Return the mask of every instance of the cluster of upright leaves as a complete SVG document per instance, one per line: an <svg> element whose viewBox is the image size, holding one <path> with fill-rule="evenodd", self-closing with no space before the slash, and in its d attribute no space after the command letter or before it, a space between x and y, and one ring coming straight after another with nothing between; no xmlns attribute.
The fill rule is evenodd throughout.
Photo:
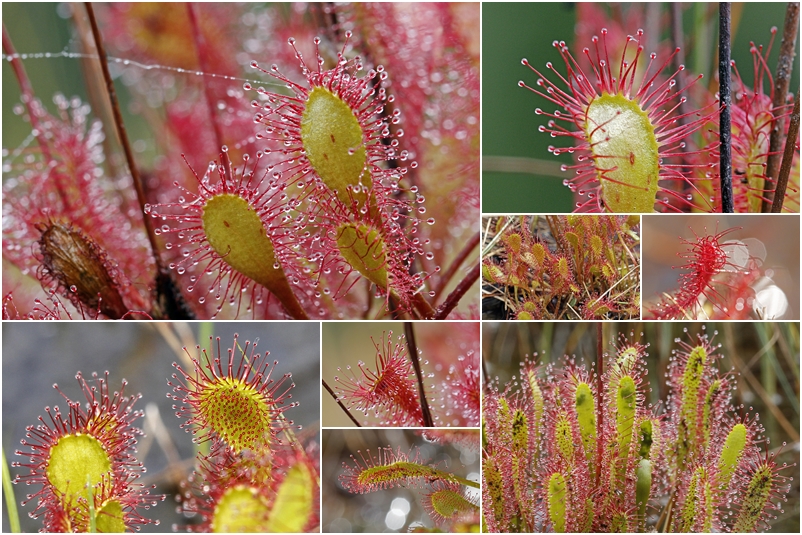
<svg viewBox="0 0 802 535"><path fill-rule="evenodd" d="M575 163L562 168L573 175L563 181L576 195L576 210L584 212L721 211L718 121L719 98L715 90L698 83L706 73L685 74L685 65L673 68L684 43L658 44L648 50L643 28L650 26L645 8L637 5L608 14L602 6L579 6L573 55L565 41L553 42L564 65L564 73L549 61L542 72L525 59L522 63L539 77L533 87L522 81L518 84L561 108L551 113L537 108L536 113L550 118L538 131L573 139L575 146L549 147L551 154L576 154ZM771 45L766 48L749 43L753 59L754 79L752 87L743 81L735 68L732 105L733 192L736 212L767 212L765 205L774 189L777 177L766 177L766 163L770 154L769 145L770 132L782 122L786 131L793 103L791 93L780 107L773 104L775 88L767 60ZM793 139L782 141L795 147L794 164L784 202L784 210L799 212L799 143ZM696 54L708 53L697 49Z"/></svg>
<svg viewBox="0 0 802 535"><path fill-rule="evenodd" d="M501 247L487 252L482 265L484 282L496 289L496 294L484 296L483 305L488 306L493 299L502 299L509 318L524 320L541 319L625 319L639 316L639 218L635 216L626 217L544 216L549 230L538 228L538 217L531 221L529 217L499 218L495 221L495 240ZM552 244L545 238L549 233L553 239Z"/></svg>
<svg viewBox="0 0 802 535"><path fill-rule="evenodd" d="M679 340L668 371L670 393L663 410L645 403L646 346L621 340L600 379L567 357L561 369L551 363L544 371L527 361L522 364L520 378L501 391L493 384L484 399L483 446L483 524L491 532L640 532L653 530L678 532L753 531L765 526L789 487L771 455L760 456L761 428L754 419L738 417L730 399L735 385L730 374L721 375L716 366L716 348L702 335L692 345Z"/></svg>
<svg viewBox="0 0 802 535"><path fill-rule="evenodd" d="M424 427L425 423L421 396L412 360L404 336L400 336L394 343L392 330L378 343L372 341L376 351L375 366L371 367L361 361L357 363L358 373L349 365L338 370L344 376L335 376L338 399L348 408L362 413L378 425L393 426ZM478 331L465 331L476 336L465 340L465 346L456 358L446 359L445 375L438 379L436 373L426 373L424 380L424 395L428 401L434 426L457 426L474 427L479 425L480 403L480 372Z"/></svg>
<svg viewBox="0 0 802 535"><path fill-rule="evenodd" d="M310 5L250 7L188 4L156 6L114 6L98 8L106 45L134 75L126 78L140 111L161 107L165 113L143 113L155 136L156 160L143 164L143 199L135 200L129 180L104 153L99 123L85 136L88 107L78 103L84 121L72 129L65 117L52 121L30 90L23 98L42 155L12 154L3 172L14 173L3 194L20 202L4 204L4 255L27 276L37 278L53 305L6 302L7 317L66 317L60 300L65 297L84 316L118 318L137 312L156 318L195 315L199 317L328 318L379 315L398 310L419 318L433 318L455 270L440 274L439 265L465 258L462 250L473 236L478 208L478 49L473 30L478 24L478 5L428 4L405 8L393 4L348 6ZM433 211L445 218L439 227L423 205L424 193L440 201ZM267 73L263 86L240 82L257 70ZM276 62L264 70L245 56ZM458 314L474 313L463 305ZM149 222L155 237L145 232Z"/></svg>
<svg viewBox="0 0 802 535"><path fill-rule="evenodd" d="M358 451L358 458L351 455L352 463L343 463L343 471L339 477L341 485L350 492L360 494L380 491L398 487L418 488L423 495L421 503L438 528L432 530L421 527L414 528L415 532L439 531L464 532L478 532L480 511L476 498L467 489L479 489L479 483L466 479L422 458L418 448L406 453L399 448L388 447L379 449L377 453ZM479 447L478 433L472 430L440 430L422 433L428 438L444 444L457 443L476 452Z"/></svg>
<svg viewBox="0 0 802 535"><path fill-rule="evenodd" d="M15 483L42 485L36 493L28 494L23 506L36 498L38 507L30 514L33 518L44 516L43 532L118 532L137 530L139 526L159 522L142 516L140 511L156 505L164 496L149 495L149 490L136 481L145 470L134 456L136 440L143 433L132 423L143 414L132 407L139 396L124 396L125 380L118 392L109 393L108 372L102 378L93 373L92 381L86 381L80 372L76 376L86 402L71 400L59 390L69 407L66 415L56 408L45 407L50 423L40 416L40 425L27 427L22 445L31 448L26 451L16 450L16 455L29 457L29 463L14 462L12 466L29 468L29 473L17 476Z"/></svg>
<svg viewBox="0 0 802 535"><path fill-rule="evenodd" d="M208 455L199 451L197 466L185 485L182 500L184 513L200 515L200 523L186 526L186 530L200 532L300 532L316 530L319 523L319 471L317 447L314 443L304 447L293 434L291 422L282 413L298 403L284 404L291 396L290 373L277 380L271 378L276 362L267 361L268 354L255 353L256 344L240 346L236 337L227 357L221 354L219 338L209 346L212 357L198 346L198 358L192 358L195 371L188 373L174 363L179 373L173 375L174 393L167 396L184 404L176 407L178 416L186 421L181 426L198 436L197 443L211 442Z"/></svg>

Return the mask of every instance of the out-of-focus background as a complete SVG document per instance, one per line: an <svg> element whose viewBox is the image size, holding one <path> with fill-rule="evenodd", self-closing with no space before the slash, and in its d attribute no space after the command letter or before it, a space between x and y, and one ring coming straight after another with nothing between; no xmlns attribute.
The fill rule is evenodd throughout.
<svg viewBox="0 0 802 535"><path fill-rule="evenodd" d="M46 406L66 408L66 402L53 387L54 382L73 401L85 400L74 377L79 370L88 379L94 371L101 376L108 369L110 391L119 390L123 378L128 380L126 395L143 394L133 408L148 412L148 416L135 420L135 426L147 430L150 423L160 428L158 441L153 431L138 440L137 458L148 470L139 481L148 485L156 484L155 494L167 494L167 499L149 510L139 511L147 518L160 519L160 526L146 525L142 531L159 532L170 531L174 524L188 524L190 520L177 513L175 497L180 479L189 474L194 464L196 447L192 442L192 435L178 427L183 421L176 417L167 393L173 391L166 382L175 371L171 363L178 362L186 370L186 366L178 353L183 345L189 347L191 356L197 357L196 344L209 348L208 336L219 336L223 353L233 345L233 335L238 332L240 345L258 340L256 353L270 352L269 361L277 360L275 374L292 373L292 400L301 403L283 414L302 428L297 435L320 441L319 408L319 324L308 322L239 323L229 322L178 324L159 322L4 322L2 326L2 431L3 449L9 464L14 461L28 462L28 456L14 456L16 449L29 450L18 442L24 438L26 426L38 424ZM18 506L22 532L35 532L42 528L42 521L30 519L27 514L35 509L35 502L25 507ZM17 502L39 489L21 484L13 486ZM3 514L2 532L10 532L7 515ZM23 468L11 468L12 476L29 471ZM160 439L170 446L163 448Z"/></svg>
<svg viewBox="0 0 802 535"><path fill-rule="evenodd" d="M535 115L534 110L539 107L550 113L556 109L555 105L517 85L520 79L533 87L538 77L520 63L526 57L532 66L544 73L546 63L551 61L559 72L564 73L565 67L552 41L566 41L573 54L590 45L590 37L606 27L613 28L613 20L626 21L622 31L632 35L641 27L652 44L671 36L671 3L631 4L609 3L525 2L487 2L482 4L482 148L483 154L482 213L566 213L575 210L571 193L561 182L571 174L560 172L560 165L573 163L568 153L557 157L546 151L549 145L570 146L569 140L553 138L537 129L549 118ZM747 84L752 82L751 43L769 45L772 25L780 29L769 60L772 75L775 71L786 3L754 2L733 5L733 39L732 56ZM687 72L706 75L702 83L713 83L718 78L710 75L717 69L716 59L718 16L716 3L682 3ZM790 90L796 92L799 87L799 38ZM647 44L647 53L655 50ZM637 10L641 15L631 16Z"/></svg>
<svg viewBox="0 0 802 535"><path fill-rule="evenodd" d="M364 494L351 494L342 487L339 478L344 471L343 462L354 466L351 455L359 459L359 451L366 456L370 453L376 458L379 448L391 447L404 453L419 451L421 458L431 465L438 464L438 469L446 470L458 476L474 481L480 481L479 431L476 431L476 447L470 448L460 445L442 445L427 441L415 430L385 429L323 429L323 435L321 479L322 499L321 526L323 532L379 533L386 532L406 532L417 524L432 528L434 524L420 503L426 488L396 488Z"/></svg>
<svg viewBox="0 0 802 535"><path fill-rule="evenodd" d="M666 218L659 215L643 215L642 220L642 254L644 312L666 292L671 293L679 289L679 278L686 270L679 268L689 260L678 257L679 253L686 253L691 247L681 242L680 237L693 243L696 239L694 233L699 236L710 236L729 229L736 229L722 237L721 242L740 241L746 245L751 256L762 259L763 277L753 286L762 308L768 315L754 313L752 317L763 317L767 319L794 320L800 317L799 298L800 248L799 215L692 214L688 215L676 215ZM740 256L746 252L739 244L733 248L732 256Z"/></svg>
<svg viewBox="0 0 802 535"><path fill-rule="evenodd" d="M769 450L774 453L784 445L776 463L790 465L780 474L793 478L787 503L782 503L783 513L777 513L778 519L770 521L772 533L796 533L799 529L799 474L800 452L799 429L799 384L800 341L799 323L772 322L735 323L729 322L608 322L603 324L590 322L573 323L537 322L483 322L483 364L486 377L497 380L502 387L519 374L519 366L526 354L536 363L560 362L564 355L571 355L588 369L597 361L597 327L602 324L605 355L613 353L620 333L632 341L648 344L646 401L653 404L666 399L668 392L665 376L672 350L678 347L675 339L679 338L687 342L705 331L714 343L721 344L719 368L724 374L732 369L737 386L732 404L754 408L770 442Z"/></svg>

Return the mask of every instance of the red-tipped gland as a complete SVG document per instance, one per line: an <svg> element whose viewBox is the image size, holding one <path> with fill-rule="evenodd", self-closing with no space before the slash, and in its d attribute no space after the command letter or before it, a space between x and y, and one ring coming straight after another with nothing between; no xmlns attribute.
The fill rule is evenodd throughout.
<svg viewBox="0 0 802 535"><path fill-rule="evenodd" d="M221 164L212 163L201 180L193 171L198 184L198 193L183 191L188 198L181 197L178 202L147 206L146 211L154 217L176 222L157 230L157 234L174 234L181 242L167 244L167 249L178 247L181 259L169 265L180 275L187 273L190 281L186 291L194 292L201 276L214 277L208 290L197 298L202 306L211 293L219 303L213 316L218 314L226 302L237 309L235 315L239 314L243 295L250 292L251 298L248 309L263 303L264 289L277 298L288 315L296 319L308 319L308 315L298 297L306 280L291 245L294 234L291 219L284 214L295 203L287 200L283 191L286 186L281 180L280 173L268 174L269 168L260 168L262 154L258 154L251 168L247 163L238 169L232 167L226 149L221 154ZM213 182L212 177L216 169L218 181ZM204 270L197 276L199 264Z"/></svg>
<svg viewBox="0 0 802 535"><path fill-rule="evenodd" d="M340 386L339 396L348 406L366 414L373 412L385 425L398 426L424 426L424 421L415 376L411 361L407 354L407 348L401 336L398 343L392 343L392 332L389 332L385 340L381 339L381 345L373 341L376 350L375 369L371 369L363 362L358 362L359 376L353 373L349 365L346 369L347 377L334 377Z"/></svg>
<svg viewBox="0 0 802 535"><path fill-rule="evenodd" d="M696 235L693 241L680 237L681 241L688 246L687 251L677 255L689 261L680 267L685 271L680 277L678 290L662 300L647 313L651 319L669 319L696 318L703 303L708 301L726 317L730 312L724 295L716 287L718 275L727 274L737 277L744 275L752 275L757 269L756 263L750 259L747 269L731 261L731 255L738 249L737 256L742 256L740 252L748 252L746 245L739 241L727 241L723 239L726 235L741 229L739 226L710 235Z"/></svg>
<svg viewBox="0 0 802 535"><path fill-rule="evenodd" d="M34 499L39 500L31 517L45 516L44 531L57 532L88 532L93 508L98 531L121 531L154 522L141 516L137 509L154 505L164 496L149 496L147 490L136 482L143 470L142 465L134 458L136 438L142 432L131 423L142 414L132 408L139 396L124 397L125 380L119 391L110 394L108 388L108 371L102 379L93 373L93 382L87 382L80 372L75 376L86 398L86 402L73 402L58 390L68 403L68 414L62 414L56 406L53 410L46 406L50 424L41 417L39 426L26 428L26 439L21 441L22 445L30 447L29 451L15 451L17 455L30 457L30 463L14 462L13 466L30 468L30 473L16 477L16 481L42 485L41 490L28 496L23 505Z"/></svg>
<svg viewBox="0 0 802 535"><path fill-rule="evenodd" d="M288 373L277 380L270 378L278 361L267 361L268 353L262 355L255 352L256 345L247 341L241 347L235 334L233 347L229 349L227 358L222 356L218 337L216 352L212 345L211 352L214 357L211 361L207 351L198 346L199 358L190 357L194 365L194 373L185 372L177 363L173 365L181 375L173 374L174 382L168 381L176 394L167 394L173 399L186 405L175 406L177 416L187 420L180 426L195 433L200 433L199 441L211 439L216 443L221 443L234 452L273 447L275 431L293 423L283 418L282 413L297 404L284 405L294 384L284 385L292 376ZM235 351L239 356L235 367Z"/></svg>
<svg viewBox="0 0 802 535"><path fill-rule="evenodd" d="M537 88L521 85L568 112L538 113L550 117L547 127L542 126L538 129L555 137L573 137L578 147L550 148L554 154L576 153L578 164L566 167L576 174L564 182L585 200L577 204L577 211L652 212L656 204L670 209L668 197L658 200L657 195L660 190L685 207L692 205L686 196L661 186L658 181L683 180L692 191L697 191L690 176L683 174L689 169L706 167L708 162L690 163L680 166L670 165L662 160L674 156L690 135L701 128L717 112L708 110L714 103L697 113L678 115L680 95L701 77L682 88L675 89L677 76L682 67L663 81L657 80L679 50L674 51L655 71L652 67L657 55L650 54L647 69L638 85L635 81L636 71L643 52L641 30L634 36L628 36L617 68L609 59L606 34L603 30L600 47L598 38L594 37L595 56L586 48L584 52L592 68L591 76L587 75L562 41L554 43L565 63L567 75L561 75L550 62L545 66L568 88L562 89L527 62L522 63L538 75ZM705 156L709 148L700 151L684 152L685 156ZM632 43L635 47L635 57L627 61L627 50ZM696 116L686 124L681 124L677 119ZM567 127L561 126L560 121L568 122Z"/></svg>

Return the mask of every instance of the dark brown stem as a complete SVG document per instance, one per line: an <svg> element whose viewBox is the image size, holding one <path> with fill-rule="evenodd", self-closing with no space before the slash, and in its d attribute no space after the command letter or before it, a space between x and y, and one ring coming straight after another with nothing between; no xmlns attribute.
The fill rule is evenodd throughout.
<svg viewBox="0 0 802 535"><path fill-rule="evenodd" d="M111 107L105 92L105 85L100 67L97 63L94 54L95 48L87 18L74 12L72 18L79 41L80 49L84 56L80 60L84 83L91 109L100 119L102 125L110 125L114 122ZM121 177L127 174L122 160L123 155L115 152L112 148L112 136L103 136L102 144L110 176ZM120 211L133 225L137 225L138 202L126 195L120 198ZM132 218L130 214L136 214Z"/></svg>
<svg viewBox="0 0 802 535"><path fill-rule="evenodd" d="M150 220L145 214L146 199L141 178L134 160L133 153L123 121L113 81L109 72L107 56L91 2L86 2L85 4L100 62L103 75L107 90L111 103L115 126L118 135L125 154L143 216L143 220L150 244L157 269L161 273L163 269L155 233Z"/></svg>
<svg viewBox="0 0 802 535"><path fill-rule="evenodd" d="M772 108L777 114L786 103L787 95L793 68L793 62L795 54L795 46L799 23L799 2L788 2L776 73L774 80L775 84L772 99ZM769 150L765 175L772 180L778 178L778 172L780 164L780 153L784 131L784 117L780 116L773 123L770 139ZM762 211L766 212L773 211L772 192L768 190L763 200Z"/></svg>
<svg viewBox="0 0 802 535"><path fill-rule="evenodd" d="M358 421L343 404L338 397L323 378L322 383L324 387L329 393L335 401L347 415L351 420L357 427L362 427Z"/></svg>
<svg viewBox="0 0 802 535"><path fill-rule="evenodd" d="M437 286L433 289L439 298L441 292L447 285L472 251L480 243L480 234L476 233L468 242L452 262L438 281Z"/></svg>
<svg viewBox="0 0 802 535"><path fill-rule="evenodd" d="M722 213L734 213L734 204L732 186L732 160L731 151L732 147L731 124L730 50L731 4L727 2L719 2L719 87L720 101L722 105L720 112L720 174L722 209Z"/></svg>
<svg viewBox="0 0 802 535"><path fill-rule="evenodd" d="M776 191L771 209L771 213L778 213L782 211L788 181L793 163L796 140L799 132L800 118L800 106L799 101L800 95L797 91L793 110L790 121L782 163L777 181Z"/></svg>
<svg viewBox="0 0 802 535"><path fill-rule="evenodd" d="M196 6L192 1L186 4L193 37L195 45L200 69L204 72L209 72L210 70L206 61L206 42L199 25L196 10ZM216 150L220 150L223 146L223 136L214 106L214 99L208 84L202 81L207 108L213 128L217 145Z"/></svg>
<svg viewBox="0 0 802 535"><path fill-rule="evenodd" d="M479 278L480 272L480 265L477 263L468 273L465 277L449 295L445 302L439 307L433 319L438 320L442 320L446 318L457 305L461 299Z"/></svg>
<svg viewBox="0 0 802 535"><path fill-rule="evenodd" d="M413 322L404 322L405 336L408 348L409 355L413 365L417 379L423 419L425 427L435 427L425 394L422 372L415 340Z"/></svg>

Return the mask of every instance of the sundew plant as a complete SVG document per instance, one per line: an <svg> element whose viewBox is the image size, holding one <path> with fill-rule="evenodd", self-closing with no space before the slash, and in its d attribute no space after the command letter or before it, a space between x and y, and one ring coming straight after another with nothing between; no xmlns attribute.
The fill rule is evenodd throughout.
<svg viewBox="0 0 802 535"><path fill-rule="evenodd" d="M316 425L318 400L315 388L302 388L300 397L290 369L297 369L302 380L317 373L316 335L306 328L294 332L284 325L284 340L276 340L279 329L261 328L262 342L231 334L233 327L223 327L224 336L211 336L209 325L202 328L206 340L180 349L180 343L193 341L193 332L184 324L165 324L128 328L111 332L97 324L86 324L75 334L45 345L61 347L67 366L94 360L76 353L76 348L109 344L109 338L141 341L138 351L120 350L104 361L114 370L92 375L77 372L78 390L60 381L54 386L62 401L34 409L44 416L23 425L17 412L9 409L14 403L50 399L48 392L19 393L16 402L4 397L4 419L24 436L10 461L15 486L4 468L4 490L10 527L20 526L17 510L31 517L23 524L25 532L36 528L48 532L107 532L169 530L196 532L298 532L319 531L319 452ZM28 360L19 347L3 346L12 368ZM263 346L287 347L296 343L292 354L272 356ZM3 331L12 336L43 329L27 329L18 324ZM118 378L123 368L132 374L132 381ZM64 375L60 369L48 374L50 378ZM239 325L248 334L261 330ZM22 502L19 509L11 507L15 499ZM299 335L310 339L310 343L298 341Z"/></svg>
<svg viewBox="0 0 802 535"><path fill-rule="evenodd" d="M451 430L331 430L324 430L325 451L323 457L324 468L323 529L328 532L356 531L375 532L479 532L479 431L475 429Z"/></svg>
<svg viewBox="0 0 802 535"><path fill-rule="evenodd" d="M483 287L482 304L484 318L529 320L550 319L631 319L640 316L640 216L574 216L510 216L484 219L482 261Z"/></svg>
<svg viewBox="0 0 802 535"><path fill-rule="evenodd" d="M799 6L791 4L770 11L775 18L762 35L756 36L748 9L742 5L720 12L714 4L588 4L575 7L575 25L558 34L551 25L544 37L512 61L520 61L518 85L531 96L531 139L549 136L548 154L570 156L559 160L560 173L554 173L545 153L526 154L536 160L528 165L499 157L492 165L509 172L531 169L534 174L562 175L564 185L573 193L573 211L633 213L670 212L756 212L799 211L799 148L794 110L798 85L794 62ZM761 28L768 12L758 14Z"/></svg>
<svg viewBox="0 0 802 535"><path fill-rule="evenodd" d="M672 327L644 324L610 339L613 330L595 324L596 357L554 356L548 364L536 355L515 358L521 365L510 382L492 378L486 385L483 407L483 524L490 532L752 532L798 523L798 507L787 498L797 496L796 464L785 461L799 440L798 413L788 420L774 399L798 400L793 382L780 398L769 398L744 357L745 338L727 324L722 332L708 332L705 325L677 329L678 335L671 340ZM752 332L767 360L759 375L798 371L798 325L792 324L755 325ZM756 393L761 400L763 420L750 401ZM791 345L781 362L779 338ZM649 354L670 350L670 358L660 361ZM575 331L569 338L577 342L584 334ZM765 419L766 412L781 416Z"/></svg>
<svg viewBox="0 0 802 535"><path fill-rule="evenodd" d="M323 328L323 385L327 390L323 419L330 425L384 426L389 427L478 427L480 419L480 359L479 326L476 322L452 322L434 325L407 322L375 324L326 324Z"/></svg>
<svg viewBox="0 0 802 535"><path fill-rule="evenodd" d="M754 217L740 214L727 216L679 216L669 221L658 221L661 216L644 216L644 232L649 236L644 247L644 319L653 319L793 319L797 317L797 277L799 257L797 218ZM662 285L662 292L655 290Z"/></svg>
<svg viewBox="0 0 802 535"><path fill-rule="evenodd" d="M478 207L479 79L478 4L276 4L270 5L186 4L73 4L57 10L68 21L63 42L24 41L11 22L36 17L34 8L14 7L3 14L4 91L20 95L4 114L3 197L4 318L206 319L213 318L291 319L404 317L424 320L477 316L473 288L479 276L476 258ZM38 71L61 65L84 78L77 97L57 85L41 83Z"/></svg>

